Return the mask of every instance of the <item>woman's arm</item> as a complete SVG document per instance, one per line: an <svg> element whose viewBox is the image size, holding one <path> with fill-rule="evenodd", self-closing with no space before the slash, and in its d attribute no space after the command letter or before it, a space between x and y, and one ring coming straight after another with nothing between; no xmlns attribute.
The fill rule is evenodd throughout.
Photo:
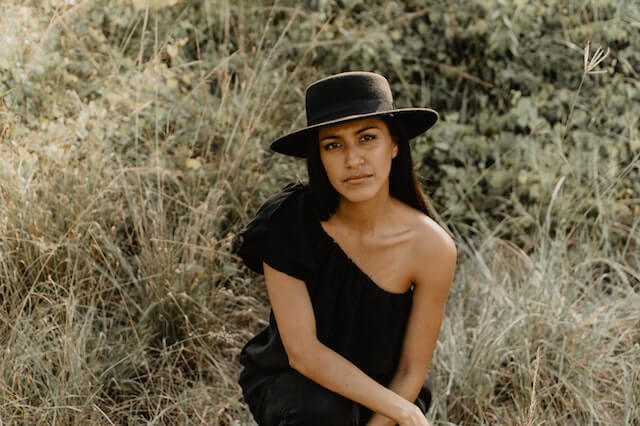
<svg viewBox="0 0 640 426"><path fill-rule="evenodd" d="M272 268L264 262L263 267L269 298L284 347L292 367L303 375L324 387L349 399L357 402L376 412L382 413L401 425L427 425L425 418L416 406L394 392L376 382L343 357L317 340L315 318L309 295L304 282Z"/></svg>
<svg viewBox="0 0 640 426"><path fill-rule="evenodd" d="M454 274L456 259L456 248L450 237L442 232L438 232L436 236L432 235L427 238L420 238L419 245L413 253L418 253L414 261L417 266L414 281L415 285L412 308L408 321L404 339L401 357L395 374L389 386L390 390L410 401L415 401L425 380L439 333L447 298ZM368 421L368 426L391 426L396 425L394 421L380 414L376 414Z"/></svg>

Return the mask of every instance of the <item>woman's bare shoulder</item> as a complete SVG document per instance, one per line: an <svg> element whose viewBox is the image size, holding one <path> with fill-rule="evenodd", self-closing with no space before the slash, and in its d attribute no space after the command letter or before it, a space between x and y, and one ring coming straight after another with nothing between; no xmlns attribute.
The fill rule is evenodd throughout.
<svg viewBox="0 0 640 426"><path fill-rule="evenodd" d="M406 227L412 230L412 249L419 249L421 253L448 251L455 250L455 243L447 231L434 220L422 212L401 202L399 206L401 212L401 216Z"/></svg>
<svg viewBox="0 0 640 426"><path fill-rule="evenodd" d="M416 219L416 241L415 239L416 248L420 248L422 253L424 251L429 252L456 251L455 243L447 231L434 220L426 215L422 214Z"/></svg>
<svg viewBox="0 0 640 426"><path fill-rule="evenodd" d="M406 205L403 215L408 226L412 229L411 236L410 251L412 254L410 257L410 268L415 271L413 274L417 279L422 276L424 278L425 274L446 274L455 266L457 255L457 249L454 241L447 231L434 220L426 215L422 212Z"/></svg>

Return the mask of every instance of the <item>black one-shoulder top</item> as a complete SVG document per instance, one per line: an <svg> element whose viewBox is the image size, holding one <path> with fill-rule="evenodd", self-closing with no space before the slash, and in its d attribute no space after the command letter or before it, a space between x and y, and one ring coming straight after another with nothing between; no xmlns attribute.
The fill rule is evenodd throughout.
<svg viewBox="0 0 640 426"><path fill-rule="evenodd" d="M258 273L263 273L262 262L282 272L304 281L309 293L315 316L317 339L346 358L379 383L387 386L395 372L399 359L406 326L412 302L413 287L404 293L391 293L381 288L349 258L341 248L323 229L315 213L312 196L308 187L299 183L290 183L264 203L255 217L241 233L243 241L238 253L248 267ZM282 373L291 369L278 330L274 316L271 311L268 325L245 345L240 354L240 361L244 368L239 379L245 398L250 397Z"/></svg>

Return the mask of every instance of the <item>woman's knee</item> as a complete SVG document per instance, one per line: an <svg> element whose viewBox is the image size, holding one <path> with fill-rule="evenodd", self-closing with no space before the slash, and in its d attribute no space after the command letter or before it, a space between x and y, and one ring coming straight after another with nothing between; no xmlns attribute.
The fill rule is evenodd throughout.
<svg viewBox="0 0 640 426"><path fill-rule="evenodd" d="M280 425L308 425L312 426L341 425L347 426L357 424L357 409L355 403L328 391L326 392L317 394L311 397L302 404L289 407L285 414L283 421Z"/></svg>
<svg viewBox="0 0 640 426"><path fill-rule="evenodd" d="M320 425L324 426L329 425L356 425L358 421L358 409L355 403L319 385L295 372L292 376L280 378L270 390L267 400L268 425Z"/></svg>

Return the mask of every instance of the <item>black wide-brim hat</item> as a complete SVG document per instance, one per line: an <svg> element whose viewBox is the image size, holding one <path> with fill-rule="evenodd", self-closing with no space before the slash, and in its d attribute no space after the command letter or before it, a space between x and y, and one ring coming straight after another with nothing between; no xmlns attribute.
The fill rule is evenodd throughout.
<svg viewBox="0 0 640 426"><path fill-rule="evenodd" d="M272 142L270 146L273 151L287 155L298 157L306 157L309 143L311 142L318 128L353 120L381 116L390 116L403 131L406 138L410 139L424 132L434 125L438 118L438 113L434 110L427 108L394 108L392 95L388 81L381 75L369 72L347 72L326 77L311 84L306 90L305 98L307 122L307 127L293 132L279 138Z"/></svg>

